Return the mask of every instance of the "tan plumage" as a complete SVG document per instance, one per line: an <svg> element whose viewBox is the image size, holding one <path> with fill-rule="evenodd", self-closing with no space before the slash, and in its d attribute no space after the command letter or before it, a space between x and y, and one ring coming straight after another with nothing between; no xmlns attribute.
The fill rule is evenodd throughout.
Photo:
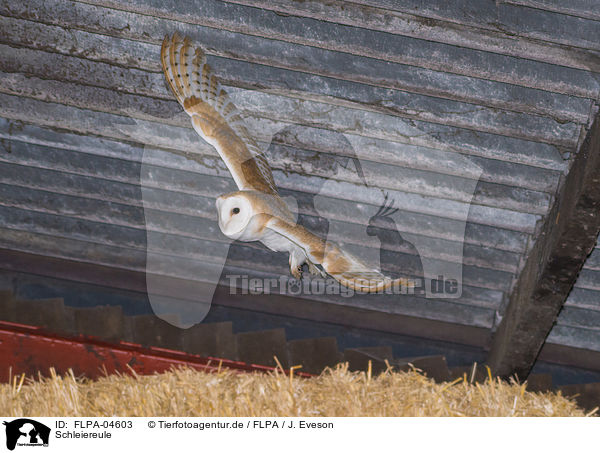
<svg viewBox="0 0 600 453"><path fill-rule="evenodd" d="M293 215L278 194L269 165L246 128L240 113L231 102L212 72L201 49L192 47L189 39L182 39L176 34L163 40L161 57L164 74L176 98L190 116L194 128L202 138L214 146L231 173L239 191L217 197L217 207L221 231L230 238L245 241L260 241L272 250L290 252L290 272L298 279L301 275L300 267L306 262L311 273L324 275L315 265L321 265L326 273L338 280L342 285L364 292L380 291L394 284L406 284L404 279L393 280L372 269L334 243L322 239L296 223Z"/></svg>

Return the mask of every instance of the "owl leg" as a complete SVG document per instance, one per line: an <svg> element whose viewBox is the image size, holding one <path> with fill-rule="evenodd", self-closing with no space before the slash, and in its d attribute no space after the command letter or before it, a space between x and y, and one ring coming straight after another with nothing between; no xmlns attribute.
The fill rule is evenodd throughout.
<svg viewBox="0 0 600 453"><path fill-rule="evenodd" d="M302 276L302 266L306 261L306 257L305 259L304 253L294 250L290 251L289 259L290 271L293 277L299 280Z"/></svg>

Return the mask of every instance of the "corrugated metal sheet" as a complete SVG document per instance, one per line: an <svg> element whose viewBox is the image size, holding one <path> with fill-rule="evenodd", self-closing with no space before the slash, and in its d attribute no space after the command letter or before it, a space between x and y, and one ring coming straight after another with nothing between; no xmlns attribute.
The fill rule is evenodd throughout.
<svg viewBox="0 0 600 453"><path fill-rule="evenodd" d="M457 299L425 299L414 296L307 296L327 301L493 329L543 217L595 110L600 88L600 23L588 1L570 2L568 7L555 0L496 2L390 0L330 1L203 1L168 4L157 0L33 0L26 2L4 0L0 2L0 247L142 271L146 265L146 247L162 257L163 273L196 279L194 263L214 260L228 248L215 223L214 198L235 186L213 148L200 140L165 85L158 56L163 35L178 30L206 48L210 63L247 119L248 125L266 151L282 194L296 198L300 222L317 229L323 217L341 226L329 236L367 254L364 244L352 241L366 225L350 213L376 211L381 199L365 188L354 168L337 166L340 157L358 157L368 183L389 193L403 211L399 232L417 242L422 260L463 264L463 295ZM555 342L599 350L600 340L586 326L599 309L586 285L578 283L550 339ZM288 274L286 258L255 244L237 244L230 249L225 272L274 277ZM388 270L418 273L419 261L413 250L393 242L383 247L400 258ZM160 182L161 195L152 200L145 215L140 178ZM463 235L460 212L469 213Z"/></svg>
<svg viewBox="0 0 600 453"><path fill-rule="evenodd" d="M556 323L548 338L548 342L600 351L600 244L597 244L587 259L579 276L560 313Z"/></svg>

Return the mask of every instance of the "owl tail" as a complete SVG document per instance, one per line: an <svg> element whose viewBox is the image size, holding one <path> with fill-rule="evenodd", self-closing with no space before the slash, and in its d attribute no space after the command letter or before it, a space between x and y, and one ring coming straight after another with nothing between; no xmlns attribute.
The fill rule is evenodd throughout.
<svg viewBox="0 0 600 453"><path fill-rule="evenodd" d="M368 293L375 293L382 292L391 288L399 290L403 287L414 287L414 282L409 279L401 278L393 279L376 270L370 268L359 259L348 252L342 249L334 243L327 242L325 253L321 264L324 270L342 285L359 292Z"/></svg>
<svg viewBox="0 0 600 453"><path fill-rule="evenodd" d="M379 293L391 288L395 289L401 294L401 287L410 288L414 288L415 285L413 280L404 278L392 279L383 275L380 273L375 273L371 276L365 275L355 276L345 273L347 274L331 274L341 285L359 292L366 293Z"/></svg>

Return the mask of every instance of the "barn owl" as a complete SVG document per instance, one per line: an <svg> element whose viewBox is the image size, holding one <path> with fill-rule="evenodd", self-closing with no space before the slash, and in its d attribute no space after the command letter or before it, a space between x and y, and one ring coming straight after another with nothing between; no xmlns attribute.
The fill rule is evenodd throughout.
<svg viewBox="0 0 600 453"><path fill-rule="evenodd" d="M345 286L359 292L374 292L381 291L393 285L405 285L407 280L389 278L366 264L331 241L326 241L296 223L294 216L278 193L269 164L245 126L241 115L217 80L207 62L204 52L199 48L193 46L188 38L182 39L176 33L172 37L166 36L161 47L162 66L167 82L176 98L190 118L193 128L203 139L214 147L227 166L239 190L217 197L216 204L219 227L223 234L232 239L248 242L259 241L273 251L289 253L289 263L291 274L299 280L302 274L302 266L306 263L310 273L323 276L328 274Z"/></svg>

